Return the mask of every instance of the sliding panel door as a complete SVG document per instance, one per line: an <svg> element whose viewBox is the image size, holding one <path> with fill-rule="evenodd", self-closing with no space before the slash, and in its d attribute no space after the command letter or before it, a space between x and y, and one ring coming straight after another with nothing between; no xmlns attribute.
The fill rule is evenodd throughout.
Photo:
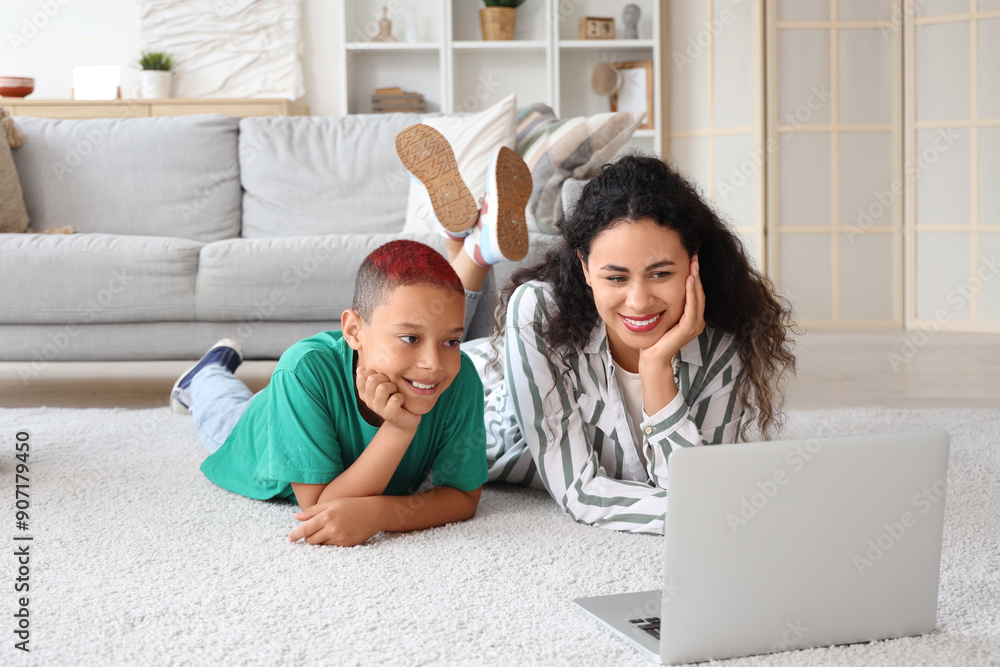
<svg viewBox="0 0 1000 667"><path fill-rule="evenodd" d="M794 305L796 320L809 328L897 328L903 325L902 257L904 185L902 163L902 30L899 0L769 0L765 11L767 43L768 271Z"/></svg>
<svg viewBox="0 0 1000 667"><path fill-rule="evenodd" d="M905 15L906 30L907 144L906 148L907 216L907 328L1000 332L1000 78L996 72L1000 56L1000 3L996 0L924 0Z"/></svg>
<svg viewBox="0 0 1000 667"><path fill-rule="evenodd" d="M766 155L763 139L763 0L674 0L668 3L666 18L668 24L663 64L668 82L666 157L691 179L743 241L748 255L760 269L764 269L764 191Z"/></svg>

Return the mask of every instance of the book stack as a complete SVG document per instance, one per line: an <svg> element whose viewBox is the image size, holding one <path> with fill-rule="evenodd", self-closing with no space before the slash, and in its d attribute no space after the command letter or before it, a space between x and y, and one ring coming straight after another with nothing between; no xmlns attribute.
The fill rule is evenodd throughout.
<svg viewBox="0 0 1000 667"><path fill-rule="evenodd" d="M410 112L423 113L426 109L423 95L415 92L405 92L400 87L378 88L372 96L372 113Z"/></svg>

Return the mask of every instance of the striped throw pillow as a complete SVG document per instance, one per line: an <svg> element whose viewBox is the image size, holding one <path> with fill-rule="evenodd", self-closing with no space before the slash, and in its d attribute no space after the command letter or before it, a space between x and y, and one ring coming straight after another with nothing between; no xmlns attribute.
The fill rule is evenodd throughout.
<svg viewBox="0 0 1000 667"><path fill-rule="evenodd" d="M644 120L645 112L610 112L559 120L551 108L544 104L537 103L519 110L517 120L516 150L524 159L532 174L533 188L526 215L529 230L552 234L558 233L557 225L562 220L562 203L561 190L564 182L570 178L587 179L597 175L603 165L611 160Z"/></svg>

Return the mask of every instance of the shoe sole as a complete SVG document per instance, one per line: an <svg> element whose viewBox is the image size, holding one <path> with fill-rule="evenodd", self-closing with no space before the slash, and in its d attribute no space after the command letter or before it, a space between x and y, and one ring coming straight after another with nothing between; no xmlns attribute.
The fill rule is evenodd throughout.
<svg viewBox="0 0 1000 667"><path fill-rule="evenodd" d="M453 152L446 139L435 129L427 125L419 124L408 127L400 132L395 138L396 151L406 169L426 187L435 214L440 224L448 231L454 233L463 232L474 226L478 216L477 204L461 175Z"/></svg>
<svg viewBox="0 0 1000 667"><path fill-rule="evenodd" d="M522 158L515 152L505 147L501 147L496 162L495 184L497 196L496 233L498 249L504 257L512 261L519 261L527 255L529 243L525 215L526 207L531 196L533 186L530 171Z"/></svg>
<svg viewBox="0 0 1000 667"><path fill-rule="evenodd" d="M205 355L192 365L180 375L173 385L170 392L169 406L172 412L179 414L189 414L189 410L181 402L174 398L174 392L185 377L200 364ZM232 348L238 352L241 364L245 358L242 346L238 341L228 338L223 338L216 342L206 353L206 355L213 349L224 346Z"/></svg>

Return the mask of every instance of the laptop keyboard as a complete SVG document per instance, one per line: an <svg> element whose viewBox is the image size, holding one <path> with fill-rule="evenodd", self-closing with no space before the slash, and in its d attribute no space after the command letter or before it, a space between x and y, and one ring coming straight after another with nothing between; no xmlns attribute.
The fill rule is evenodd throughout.
<svg viewBox="0 0 1000 667"><path fill-rule="evenodd" d="M660 636L660 629L661 623L659 617L651 617L649 618L639 618L629 619L629 623L641 630L642 630L659 640Z"/></svg>

